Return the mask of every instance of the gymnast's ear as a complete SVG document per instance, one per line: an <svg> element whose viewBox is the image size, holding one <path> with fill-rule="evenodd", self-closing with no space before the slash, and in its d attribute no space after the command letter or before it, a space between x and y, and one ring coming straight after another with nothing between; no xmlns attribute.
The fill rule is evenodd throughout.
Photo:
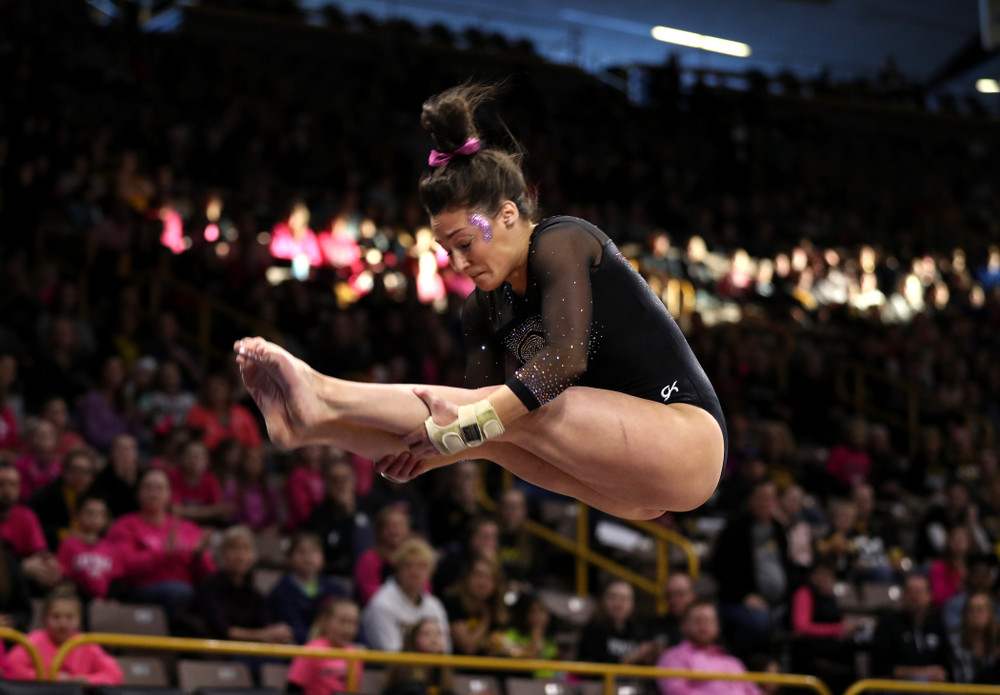
<svg viewBox="0 0 1000 695"><path fill-rule="evenodd" d="M506 200L500 205L500 218L504 225L508 228L515 224L519 217L519 211L516 204L512 201Z"/></svg>

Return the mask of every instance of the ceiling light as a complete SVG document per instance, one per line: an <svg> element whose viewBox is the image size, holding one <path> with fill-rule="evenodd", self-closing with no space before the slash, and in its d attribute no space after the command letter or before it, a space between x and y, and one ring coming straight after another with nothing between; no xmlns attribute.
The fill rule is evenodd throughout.
<svg viewBox="0 0 1000 695"><path fill-rule="evenodd" d="M749 45L743 43L661 26L655 26L651 31L653 38L664 42L716 52L738 57L747 57L752 53Z"/></svg>
<svg viewBox="0 0 1000 695"><path fill-rule="evenodd" d="M978 79L976 83L976 89L981 93L986 93L993 94L1000 93L1000 82L994 79L982 78L984 79Z"/></svg>

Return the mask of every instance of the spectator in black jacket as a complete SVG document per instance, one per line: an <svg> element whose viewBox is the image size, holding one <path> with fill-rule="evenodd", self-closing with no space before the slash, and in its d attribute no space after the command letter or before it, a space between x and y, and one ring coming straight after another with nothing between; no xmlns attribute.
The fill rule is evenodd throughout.
<svg viewBox="0 0 1000 695"><path fill-rule="evenodd" d="M718 596L724 634L733 654L744 658L757 648L766 648L775 629L787 616L789 592L793 582L786 534L781 524L776 520L777 500L777 486L769 480L759 480L751 488L746 509L733 516L718 537L711 561L712 571L718 582Z"/></svg>
<svg viewBox="0 0 1000 695"><path fill-rule="evenodd" d="M196 589L194 604L200 617L204 620L209 637L217 639L261 642L275 644L290 644L293 640L293 632L288 624L273 621L267 600L255 587L252 578L252 571L257 559L256 543L252 531L247 527L238 525L227 529L222 538L219 553L219 570L201 582Z"/></svg>
<svg viewBox="0 0 1000 695"><path fill-rule="evenodd" d="M872 642L871 666L873 676L893 679L944 682L948 676L947 634L939 617L933 608L929 580L925 575L911 574L905 580L901 600L901 610L887 613L880 618L876 626Z"/></svg>
<svg viewBox="0 0 1000 695"><path fill-rule="evenodd" d="M323 540L324 547L324 574L346 577L352 577L354 566L360 556L374 544L374 527L365 510L360 508L356 495L356 478L352 465L345 460L331 462L324 475L324 498L313 510L306 524L306 529Z"/></svg>
<svg viewBox="0 0 1000 695"><path fill-rule="evenodd" d="M34 493L27 504L38 515L49 550L56 551L62 538L68 532L77 508L77 503L91 487L96 475L96 460L90 449L80 448L69 451L63 458L62 471L57 478Z"/></svg>

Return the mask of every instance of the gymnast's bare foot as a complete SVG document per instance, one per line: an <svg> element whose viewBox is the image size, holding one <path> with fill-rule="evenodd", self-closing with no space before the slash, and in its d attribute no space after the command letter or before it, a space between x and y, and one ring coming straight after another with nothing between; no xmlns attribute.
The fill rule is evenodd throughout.
<svg viewBox="0 0 1000 695"><path fill-rule="evenodd" d="M280 347L261 338L254 337L236 341L234 348L245 386L264 416L270 439L279 448L290 449L308 444L306 434L309 428L322 420L324 409L314 387L317 375L312 368Z"/></svg>

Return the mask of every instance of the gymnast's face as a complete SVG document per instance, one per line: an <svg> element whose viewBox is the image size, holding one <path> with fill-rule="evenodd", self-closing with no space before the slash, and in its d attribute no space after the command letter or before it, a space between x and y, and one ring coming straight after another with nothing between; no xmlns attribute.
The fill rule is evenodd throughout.
<svg viewBox="0 0 1000 695"><path fill-rule="evenodd" d="M470 277L478 289L488 291L498 288L506 281L523 272L527 257L527 247L529 236L515 232L519 219L516 206L507 200L501 207L497 215L492 216L466 208L457 208L445 210L430 219L436 241L449 253L449 262L454 269Z"/></svg>

